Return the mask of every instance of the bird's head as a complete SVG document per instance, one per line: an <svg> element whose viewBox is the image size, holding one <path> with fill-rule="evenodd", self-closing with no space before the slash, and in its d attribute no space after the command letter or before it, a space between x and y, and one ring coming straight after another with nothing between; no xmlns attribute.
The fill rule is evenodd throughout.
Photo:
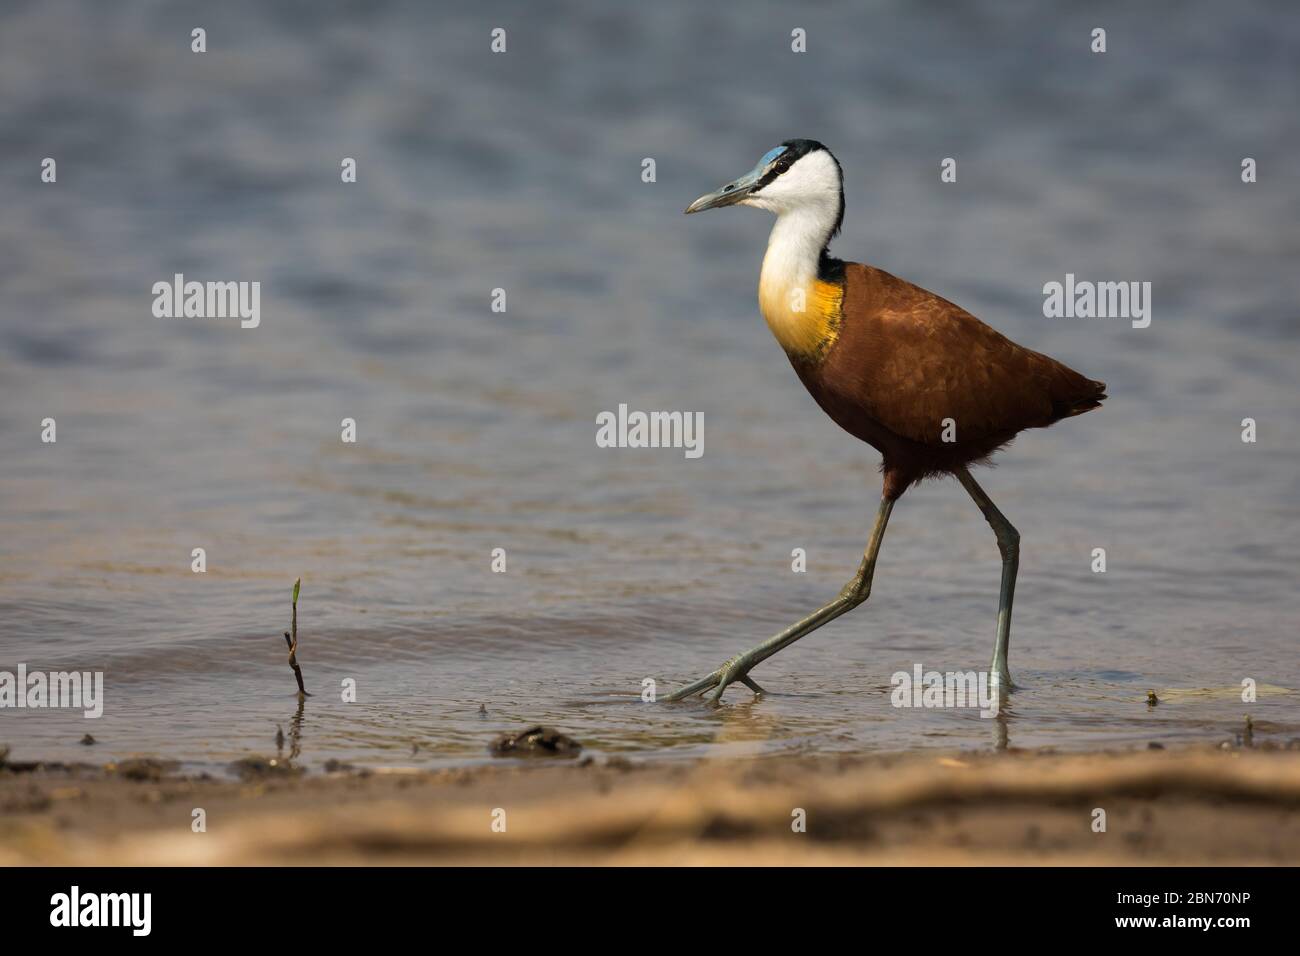
<svg viewBox="0 0 1300 956"><path fill-rule="evenodd" d="M825 146L813 140L797 139L787 141L764 154L754 168L743 176L696 200L685 210L687 214L737 204L766 209L780 216L792 212L808 211L834 220L834 232L838 232L844 206L841 169L839 163Z"/></svg>

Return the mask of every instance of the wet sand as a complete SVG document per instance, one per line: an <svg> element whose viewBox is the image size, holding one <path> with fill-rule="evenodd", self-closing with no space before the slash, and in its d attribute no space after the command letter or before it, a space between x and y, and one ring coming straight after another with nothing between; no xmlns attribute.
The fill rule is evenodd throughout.
<svg viewBox="0 0 1300 956"><path fill-rule="evenodd" d="M454 770L340 770L314 774L251 770L244 781L175 777L153 764L0 770L0 865L531 864L761 865L792 864L1092 865L1295 864L1300 861L1300 750L1205 749L1082 754L1030 752L720 760L639 765L619 760L538 758ZM206 811L206 833L190 829L194 807ZM1106 833L1093 832L1094 809L1106 810ZM806 814L806 832L793 832L796 811ZM493 831L503 812L506 831Z"/></svg>

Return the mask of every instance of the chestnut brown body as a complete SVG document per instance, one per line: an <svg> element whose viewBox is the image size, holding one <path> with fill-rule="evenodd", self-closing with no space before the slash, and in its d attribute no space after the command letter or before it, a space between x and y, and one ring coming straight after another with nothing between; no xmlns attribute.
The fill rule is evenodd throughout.
<svg viewBox="0 0 1300 956"><path fill-rule="evenodd" d="M845 262L836 280L844 287L836 337L816 356L789 353L792 364L814 399L839 426L881 452L885 496L895 500L914 482L985 459L1024 429L1049 426L1058 420L1096 408L1106 396L1104 383L1089 379L1052 358L1016 344L953 303L870 265ZM945 441L945 427L955 440Z"/></svg>

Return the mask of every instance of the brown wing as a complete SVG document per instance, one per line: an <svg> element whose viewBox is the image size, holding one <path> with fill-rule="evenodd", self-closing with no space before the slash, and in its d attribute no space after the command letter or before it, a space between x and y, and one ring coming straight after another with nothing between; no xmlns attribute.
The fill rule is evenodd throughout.
<svg viewBox="0 0 1300 956"><path fill-rule="evenodd" d="M963 444L1045 425L1097 406L1104 397L1104 383L1092 381L1047 356L1019 346L951 302L874 267L848 262L845 268L844 320L838 343L827 358L824 381L894 434L923 444L941 444L945 418L956 421L956 440Z"/></svg>

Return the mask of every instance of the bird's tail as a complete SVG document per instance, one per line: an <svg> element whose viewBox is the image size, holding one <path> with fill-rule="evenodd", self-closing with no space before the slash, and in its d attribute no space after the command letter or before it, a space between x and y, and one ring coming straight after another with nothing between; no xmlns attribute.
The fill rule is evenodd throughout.
<svg viewBox="0 0 1300 956"><path fill-rule="evenodd" d="M1078 376L1079 381L1074 384L1067 394L1053 398L1053 409L1058 418L1070 417L1085 413L1100 406L1107 397L1105 383Z"/></svg>

